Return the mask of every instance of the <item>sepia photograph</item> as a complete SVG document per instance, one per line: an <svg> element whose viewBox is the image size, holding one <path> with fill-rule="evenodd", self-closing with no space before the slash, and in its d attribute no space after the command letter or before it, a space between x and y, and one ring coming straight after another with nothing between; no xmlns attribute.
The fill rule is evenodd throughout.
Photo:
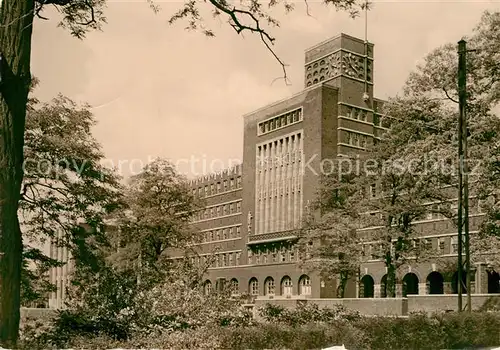
<svg viewBox="0 0 500 350"><path fill-rule="evenodd" d="M0 0L0 349L126 349L399 350L500 349L500 0Z"/></svg>

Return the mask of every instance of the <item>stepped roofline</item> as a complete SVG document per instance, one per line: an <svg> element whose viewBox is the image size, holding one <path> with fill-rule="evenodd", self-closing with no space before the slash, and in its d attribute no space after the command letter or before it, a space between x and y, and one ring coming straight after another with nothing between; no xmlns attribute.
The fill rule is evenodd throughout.
<svg viewBox="0 0 500 350"><path fill-rule="evenodd" d="M325 40L310 47L305 49L304 52L306 52L321 46L329 42L337 39L342 37L347 38L351 40L361 42L359 43L363 43L366 41L364 40L350 35L343 33L339 33L341 34L336 35ZM374 45L372 43L368 42L370 45Z"/></svg>
<svg viewBox="0 0 500 350"><path fill-rule="evenodd" d="M196 185L211 181L228 178L226 177L233 175L241 175L242 173L242 164L240 163L228 168L212 173L200 176L194 179L190 180L189 181L189 185L193 186Z"/></svg>

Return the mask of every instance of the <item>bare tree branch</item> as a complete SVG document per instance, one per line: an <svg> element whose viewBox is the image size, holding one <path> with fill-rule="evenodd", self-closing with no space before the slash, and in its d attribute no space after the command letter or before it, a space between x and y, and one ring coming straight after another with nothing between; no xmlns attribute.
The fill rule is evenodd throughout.
<svg viewBox="0 0 500 350"><path fill-rule="evenodd" d="M308 0L304 0L304 1L306 8L306 12L307 16L312 17L309 11L309 5Z"/></svg>
<svg viewBox="0 0 500 350"><path fill-rule="evenodd" d="M448 99L452 101L453 102L458 104L459 102L451 97L449 95L445 87L443 87L443 90Z"/></svg>
<svg viewBox="0 0 500 350"><path fill-rule="evenodd" d="M283 71L283 78L288 86L288 80L286 68L287 66L278 56L271 46L274 45L275 38L271 36L266 30L262 29L260 25L260 21L254 14L249 11L235 8L236 7L230 8L226 5L216 0L209 0L212 5L218 10L226 14L230 17L229 25L239 34L246 30L254 33L258 33L261 39L264 44L281 66ZM253 26L249 26L242 23L237 15L242 15L251 19L253 23Z"/></svg>

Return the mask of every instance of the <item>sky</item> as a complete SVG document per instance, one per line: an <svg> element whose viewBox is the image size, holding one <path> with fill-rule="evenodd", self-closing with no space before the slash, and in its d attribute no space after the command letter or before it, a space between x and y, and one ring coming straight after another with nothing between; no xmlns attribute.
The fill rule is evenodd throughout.
<svg viewBox="0 0 500 350"><path fill-rule="evenodd" d="M282 76L282 68L256 36L249 33L237 35L224 18L214 20L208 15L204 24L215 32L215 38L208 38L201 33L186 30L187 22L181 22L170 25L167 19L184 4L180 1L155 1L161 11L155 14L144 0L117 1L109 0L105 13L108 22L101 31L91 32L83 41L72 37L67 30L59 27L57 14L51 11L45 13L49 20L35 20L32 53L32 74L41 80L35 95L45 102L61 93L79 103L89 103L97 121L93 134L102 146L108 165L115 166L124 177L138 172L142 166L156 157L170 158L181 172L191 177L226 167L242 159L243 115L303 90L304 50L340 33L364 38L365 17L354 19L318 1L309 0L309 17L303 0L295 2L295 10L287 15L279 9L272 11L281 23L279 28L265 28L276 38L274 50L286 64L290 85L275 79ZM500 10L500 1L438 1L374 0L372 9L368 15L368 40L374 44L374 80L376 97L384 99L398 94L408 75L424 57L436 47L450 42L455 43L471 32L485 10ZM201 1L202 14L211 8Z"/></svg>

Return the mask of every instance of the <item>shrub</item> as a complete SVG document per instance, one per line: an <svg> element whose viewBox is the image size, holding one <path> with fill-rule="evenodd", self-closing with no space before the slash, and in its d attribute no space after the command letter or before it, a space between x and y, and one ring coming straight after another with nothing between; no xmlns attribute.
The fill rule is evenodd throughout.
<svg viewBox="0 0 500 350"><path fill-rule="evenodd" d="M365 318L356 322L355 326L366 335L367 341L367 347L373 349L427 349L442 348L443 335L438 323L425 315L420 314L412 315L408 318L380 317L373 317Z"/></svg>
<svg viewBox="0 0 500 350"><path fill-rule="evenodd" d="M266 304L258 310L260 316L267 322L280 323L292 326L302 325L315 322L324 322L328 323L340 320L354 321L360 318L360 314L358 312L349 310L343 306L339 305L336 305L330 308L321 308L316 304L301 303L294 309L289 309L279 305Z"/></svg>
<svg viewBox="0 0 500 350"><path fill-rule="evenodd" d="M42 349L47 347L47 334L52 330L53 324L53 320L42 320L35 318L27 318L22 321L20 327L19 338L18 345L19 349Z"/></svg>
<svg viewBox="0 0 500 350"><path fill-rule="evenodd" d="M484 304L480 307L478 311L483 312L489 312L487 311L496 312L500 312L500 298L491 296L487 299Z"/></svg>
<svg viewBox="0 0 500 350"><path fill-rule="evenodd" d="M445 335L445 342L444 347L453 349L474 347L477 348L496 346L500 345L500 314L487 312L474 312L470 314L466 313L454 313L442 315L436 315L432 317L439 321Z"/></svg>
<svg viewBox="0 0 500 350"><path fill-rule="evenodd" d="M312 322L298 324L295 318L290 318L295 311L273 306L266 306L261 311L267 318L266 322L255 326L236 329L227 329L223 332L221 341L225 348L244 349L316 349L329 346L344 344L347 349L447 349L480 348L500 345L500 314L488 313L456 314L456 313L428 316L424 314L413 314L406 318L382 317L358 317L354 319L336 319L328 318L328 322L317 322L317 315L309 318ZM274 320L283 320L279 322L269 323Z"/></svg>
<svg viewBox="0 0 500 350"><path fill-rule="evenodd" d="M317 349L335 345L340 345L345 344L348 349L360 349L365 348L366 340L364 335L347 321L336 321L329 324L324 323L320 324L311 323L297 327L281 324L261 324L251 327L227 330L222 333L221 342L223 348L242 349Z"/></svg>

